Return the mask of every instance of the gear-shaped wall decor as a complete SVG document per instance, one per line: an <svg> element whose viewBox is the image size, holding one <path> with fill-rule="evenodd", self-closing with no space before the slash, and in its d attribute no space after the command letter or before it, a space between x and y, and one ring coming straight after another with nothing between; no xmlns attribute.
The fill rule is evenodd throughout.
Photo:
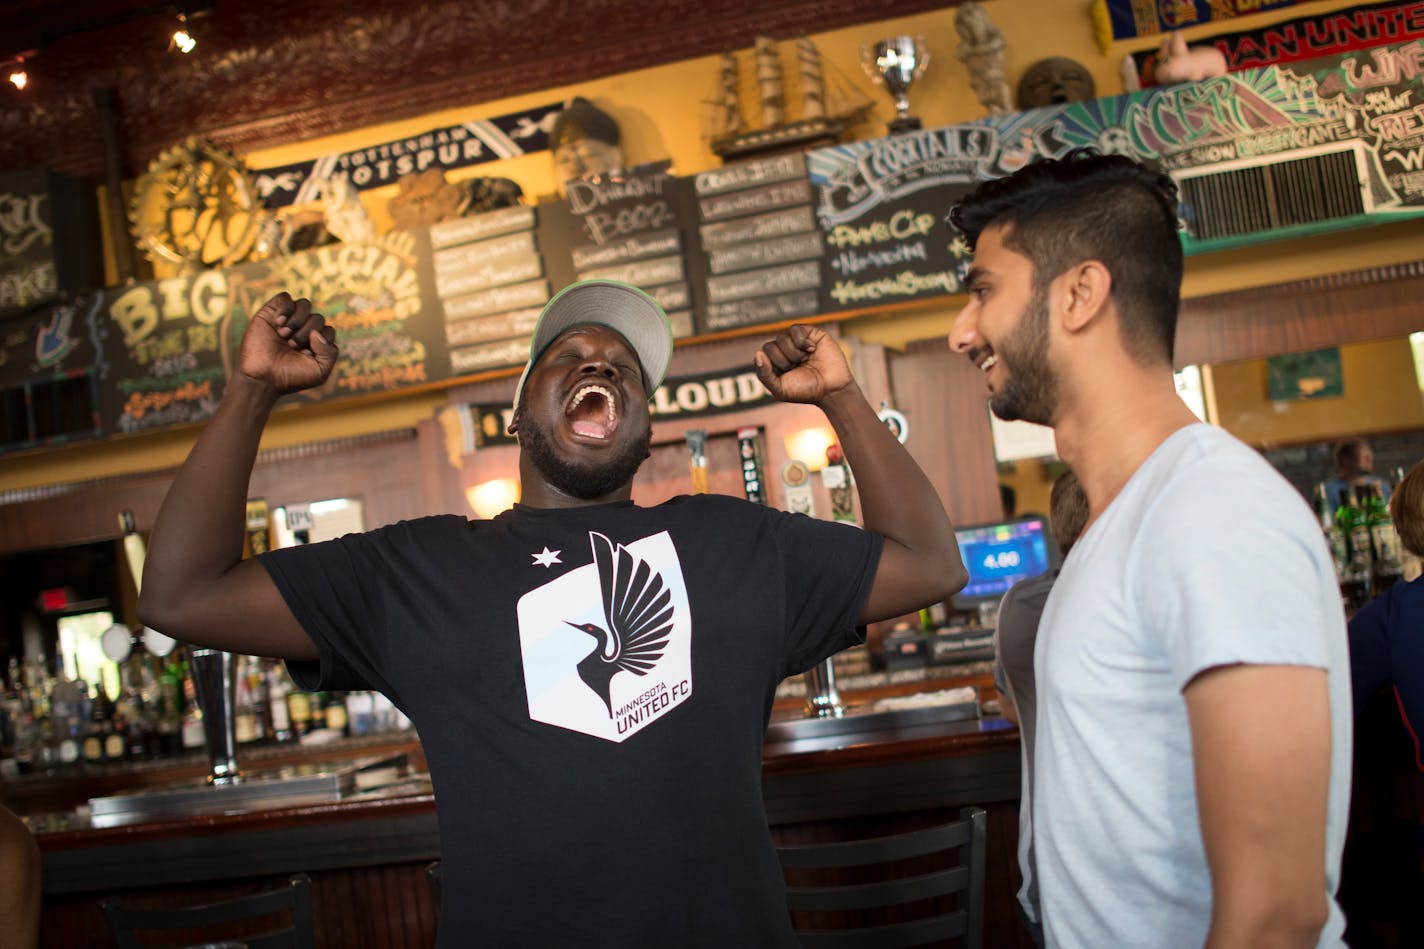
<svg viewBox="0 0 1424 949"><path fill-rule="evenodd" d="M151 261L177 264L186 271L233 265L247 258L257 236L261 208L251 174L241 159L209 142L190 139L160 154L137 183L130 211L132 231L140 247Z"/></svg>

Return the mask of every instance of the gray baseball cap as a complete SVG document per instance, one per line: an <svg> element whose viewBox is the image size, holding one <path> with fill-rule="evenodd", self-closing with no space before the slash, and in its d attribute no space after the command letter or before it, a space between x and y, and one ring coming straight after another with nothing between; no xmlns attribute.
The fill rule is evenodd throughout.
<svg viewBox="0 0 1424 949"><path fill-rule="evenodd" d="M644 291L627 283L604 279L591 279L574 283L557 293L544 307L536 324L530 348L530 357L520 378L513 398L513 406L517 411L528 374L548 347L561 335L574 326L588 324L601 325L617 331L634 349L643 370L645 389L650 399L663 380L673 352L673 335L668 317L660 305Z"/></svg>

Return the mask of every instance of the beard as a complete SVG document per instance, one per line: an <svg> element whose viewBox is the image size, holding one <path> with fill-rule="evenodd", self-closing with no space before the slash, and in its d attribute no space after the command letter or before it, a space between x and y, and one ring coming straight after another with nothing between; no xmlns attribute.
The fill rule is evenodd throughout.
<svg viewBox="0 0 1424 949"><path fill-rule="evenodd" d="M994 349L1000 363L1007 371L1004 386L990 396L990 410L1003 421L1022 421L1049 426L1057 400L1057 386L1048 363L1048 286L1036 286L1029 304L1016 327Z"/></svg>
<svg viewBox="0 0 1424 949"><path fill-rule="evenodd" d="M521 428L519 440L522 451L527 452L535 466L551 486L581 500L594 500L608 495L629 483L649 454L651 435L651 427L646 428L641 436L632 440L608 460L598 464L580 463L561 456L555 450L545 431L539 425L526 422Z"/></svg>

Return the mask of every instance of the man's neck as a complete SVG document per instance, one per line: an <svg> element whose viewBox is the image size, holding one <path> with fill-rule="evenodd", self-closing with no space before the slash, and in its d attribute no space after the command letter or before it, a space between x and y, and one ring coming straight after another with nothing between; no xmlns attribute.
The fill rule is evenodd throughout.
<svg viewBox="0 0 1424 949"><path fill-rule="evenodd" d="M1099 376L1065 395L1063 407L1054 427L1058 453L1077 475L1089 499L1090 523L1103 513L1135 473L1167 438L1182 428L1199 421L1177 394L1170 368L1144 368L1131 365Z"/></svg>

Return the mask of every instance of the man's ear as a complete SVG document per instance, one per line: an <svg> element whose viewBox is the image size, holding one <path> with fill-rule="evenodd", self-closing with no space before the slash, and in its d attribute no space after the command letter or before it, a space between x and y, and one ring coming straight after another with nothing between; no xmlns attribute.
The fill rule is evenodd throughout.
<svg viewBox="0 0 1424 949"><path fill-rule="evenodd" d="M1096 260L1086 260L1072 267L1060 277L1059 299L1063 302L1063 327L1070 332L1078 332L1088 327L1110 302L1112 286L1112 276L1104 264Z"/></svg>

